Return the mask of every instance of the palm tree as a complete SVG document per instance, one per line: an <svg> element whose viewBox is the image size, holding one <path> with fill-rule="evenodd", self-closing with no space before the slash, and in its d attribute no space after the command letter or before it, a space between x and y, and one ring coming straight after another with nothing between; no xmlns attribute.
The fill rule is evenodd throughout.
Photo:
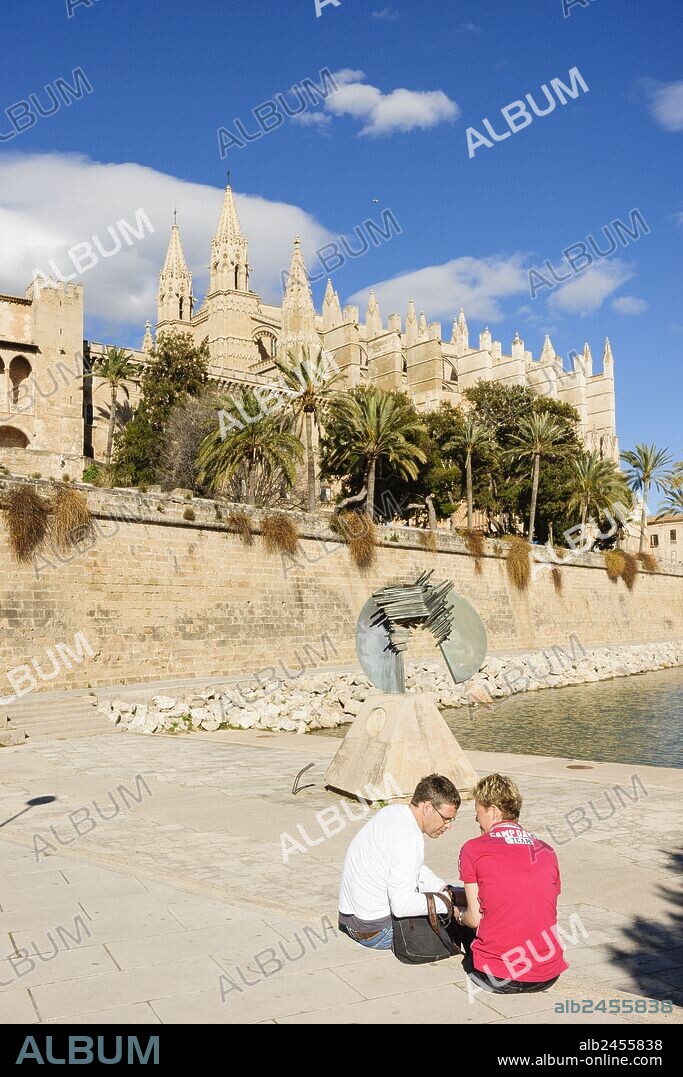
<svg viewBox="0 0 683 1077"><path fill-rule="evenodd" d="M389 392L374 386L354 388L348 392L336 395L330 406L325 435L327 454L327 466L330 471L349 474L362 464L367 492L366 513L374 519L374 498L377 461L385 457L403 478L416 479L419 464L427 461L426 453L416 443L425 428L407 397L397 392Z"/></svg>
<svg viewBox="0 0 683 1077"><path fill-rule="evenodd" d="M487 426L473 419L468 418L462 431L443 446L443 451L448 452L454 450L459 451L465 455L468 530L473 531L473 500L472 477L472 458L484 445L490 441L491 435Z"/></svg>
<svg viewBox="0 0 683 1077"><path fill-rule="evenodd" d="M573 473L573 491L567 504L570 510L579 509L581 513L581 522L582 534L584 534L589 513L593 507L599 514L602 509L611 504L624 495L625 482L624 477L614 462L601 457L597 452L593 451L569 462Z"/></svg>
<svg viewBox="0 0 683 1077"><path fill-rule="evenodd" d="M507 451L510 455L522 458L527 457L533 459L532 480L532 494L530 512L528 538L530 543L533 543L540 471L540 462L542 457L561 455L563 449L562 442L566 436L566 431L549 413L535 412L520 422L518 434L512 435L511 440L517 444Z"/></svg>
<svg viewBox="0 0 683 1077"><path fill-rule="evenodd" d="M138 369L138 365L126 351L117 347L109 347L105 355L95 361L91 371L87 376L91 377L94 375L102 378L109 383L110 395L109 423L106 450L106 465L110 467L117 411L117 402L119 390L123 390L126 396L130 396L125 382L133 379Z"/></svg>
<svg viewBox="0 0 683 1077"><path fill-rule="evenodd" d="M625 451L621 453L621 458L630 466L626 474L626 480L633 491L642 491L642 503L639 554L644 551L647 527L647 502L651 486L655 485L657 489L665 488L664 470L672 460L667 449L658 449L655 444L637 444L634 450Z"/></svg>
<svg viewBox="0 0 683 1077"><path fill-rule="evenodd" d="M289 424L280 417L263 413L262 406L252 389L244 387L238 396L221 400L223 416L227 418L227 435L220 426L212 429L202 442L197 458L198 480L212 492L219 492L241 471L246 481L247 504L255 504L257 479L259 475L270 480L280 472L287 486L291 487L296 479L297 467L303 456L303 448L299 439L288 428Z"/></svg>
<svg viewBox="0 0 683 1077"><path fill-rule="evenodd" d="M303 415L305 426L307 466L307 512L314 512L316 505L316 486L315 457L313 443L313 426L320 430L324 410L336 390L332 388L342 375L341 371L332 367L325 352L321 348L315 358L311 359L309 349L303 348L303 361L291 350L286 359L275 357L274 362L280 375L283 386L291 401L291 409L297 424Z"/></svg>
<svg viewBox="0 0 683 1077"><path fill-rule="evenodd" d="M670 514L675 515L683 514L683 460L675 463L673 467L664 477L662 481L662 486L665 493L665 501L657 513L658 517Z"/></svg>

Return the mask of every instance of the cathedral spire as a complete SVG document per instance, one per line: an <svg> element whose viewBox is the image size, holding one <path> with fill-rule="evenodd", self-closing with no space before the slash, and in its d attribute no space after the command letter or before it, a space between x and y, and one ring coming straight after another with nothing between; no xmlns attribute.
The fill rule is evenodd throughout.
<svg viewBox="0 0 683 1077"><path fill-rule="evenodd" d="M222 208L217 230L215 236L216 239L221 238L231 243L237 239L243 239L243 237L231 186L228 184L225 190Z"/></svg>
<svg viewBox="0 0 683 1077"><path fill-rule="evenodd" d="M242 232L232 189L228 182L225 192L217 229L212 241L211 254L211 276L210 291L249 291L248 243Z"/></svg>
<svg viewBox="0 0 683 1077"><path fill-rule="evenodd" d="M405 332L406 346L409 347L417 343L418 335L417 321L414 303L410 298L407 311Z"/></svg>
<svg viewBox="0 0 683 1077"><path fill-rule="evenodd" d="M469 349L469 332L463 308L461 308L457 318L454 322L453 327L451 341L457 347L458 355L462 355Z"/></svg>
<svg viewBox="0 0 683 1077"><path fill-rule="evenodd" d="M555 352L549 334L545 334L544 344L541 352L540 359L541 361L548 360L553 360L555 357Z"/></svg>
<svg viewBox="0 0 683 1077"><path fill-rule="evenodd" d="M310 352L316 352L320 347L320 339L317 334L315 321L316 316L311 289L301 247L300 237L295 235L294 246L282 307L282 318L281 329L278 341L278 352L285 353L291 351L300 352L306 349Z"/></svg>
<svg viewBox="0 0 683 1077"><path fill-rule="evenodd" d="M153 346L153 340L151 332L151 324L148 319L145 324L145 331L141 350L147 354L149 354Z"/></svg>
<svg viewBox="0 0 683 1077"><path fill-rule="evenodd" d="M609 338L606 336L603 357L603 369L613 366L614 359Z"/></svg>
<svg viewBox="0 0 683 1077"><path fill-rule="evenodd" d="M185 260L177 218L177 211L174 210L174 220L164 265L159 278L158 305L158 322L177 321L190 321L192 314L192 277Z"/></svg>
<svg viewBox="0 0 683 1077"><path fill-rule="evenodd" d="M374 289L371 289L369 299L366 317L366 322L369 335L376 336L382 332L382 321L381 312L375 296Z"/></svg>
<svg viewBox="0 0 683 1077"><path fill-rule="evenodd" d="M323 318L323 329L328 330L336 327L342 323L343 317L338 294L333 288L331 280L328 278L327 286L323 302L322 316Z"/></svg>

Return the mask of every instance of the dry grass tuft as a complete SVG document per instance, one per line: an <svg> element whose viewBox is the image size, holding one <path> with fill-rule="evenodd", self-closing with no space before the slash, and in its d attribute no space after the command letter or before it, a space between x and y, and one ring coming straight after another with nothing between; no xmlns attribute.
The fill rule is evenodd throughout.
<svg viewBox="0 0 683 1077"><path fill-rule="evenodd" d="M659 572L659 564L656 558L651 554L647 552L642 552L636 556L647 572Z"/></svg>
<svg viewBox="0 0 683 1077"><path fill-rule="evenodd" d="M242 511L235 511L227 515L226 519L226 523L230 531L235 531L246 546L252 546L254 539L250 516L246 513Z"/></svg>
<svg viewBox="0 0 683 1077"><path fill-rule="evenodd" d="M426 550L432 552L436 552L437 548L437 541L436 534L431 530L422 530L419 535L419 544Z"/></svg>
<svg viewBox="0 0 683 1077"><path fill-rule="evenodd" d="M530 562L531 546L526 540L519 538L513 538L509 543L509 547L506 562L508 575L514 587L522 592L528 588L531 577L531 566Z"/></svg>
<svg viewBox="0 0 683 1077"><path fill-rule="evenodd" d="M298 549L299 533L296 523L281 512L263 517L261 524L261 532L266 549L268 553L279 552L295 555Z"/></svg>
<svg viewBox="0 0 683 1077"><path fill-rule="evenodd" d="M551 570L551 576L553 585L556 593L561 595L563 587L563 580L561 571L558 566L553 566Z"/></svg>
<svg viewBox="0 0 683 1077"><path fill-rule="evenodd" d="M486 544L484 535L481 531L475 530L465 530L464 535L465 541L470 554L478 558L482 557L485 551Z"/></svg>
<svg viewBox="0 0 683 1077"><path fill-rule="evenodd" d="M634 554L622 551L624 559L624 569L622 573L622 577L629 591L633 589L640 567L640 563L638 559Z"/></svg>
<svg viewBox="0 0 683 1077"><path fill-rule="evenodd" d="M625 556L622 550L611 550L604 553L605 566L608 577L612 582L616 582L624 575L625 565Z"/></svg>
<svg viewBox="0 0 683 1077"><path fill-rule="evenodd" d="M4 496L3 513L10 549L17 561L24 562L30 560L32 554L44 541L48 532L50 507L48 501L28 486L21 486L10 491Z"/></svg>
<svg viewBox="0 0 683 1077"><path fill-rule="evenodd" d="M333 522L333 528L344 538L348 545L351 558L359 569L366 570L372 567L376 559L377 534L374 523L366 513L347 511L338 515Z"/></svg>
<svg viewBox="0 0 683 1077"><path fill-rule="evenodd" d="M482 559L486 546L485 536L481 531L473 530L465 530L464 537L469 553L475 557L475 573L481 575L483 570L482 567Z"/></svg>
<svg viewBox="0 0 683 1077"><path fill-rule="evenodd" d="M51 535L56 547L63 549L68 549L77 541L85 537L92 530L92 518L87 499L83 493L67 487L61 487L57 492L52 502L52 514Z"/></svg>

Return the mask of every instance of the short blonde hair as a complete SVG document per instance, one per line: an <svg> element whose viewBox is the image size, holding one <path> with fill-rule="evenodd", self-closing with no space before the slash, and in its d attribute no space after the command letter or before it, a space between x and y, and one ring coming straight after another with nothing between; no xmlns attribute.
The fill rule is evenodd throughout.
<svg viewBox="0 0 683 1077"><path fill-rule="evenodd" d="M495 773L480 780L473 790L474 797L483 807L488 808L492 806L498 807L505 820L516 821L519 817L522 805L522 797L516 784L509 777Z"/></svg>

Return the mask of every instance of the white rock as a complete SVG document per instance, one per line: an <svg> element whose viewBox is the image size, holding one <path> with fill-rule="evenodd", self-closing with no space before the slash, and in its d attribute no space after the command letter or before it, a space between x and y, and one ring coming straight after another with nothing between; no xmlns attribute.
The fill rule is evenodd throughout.
<svg viewBox="0 0 683 1077"><path fill-rule="evenodd" d="M158 710L162 711L169 710L176 705L176 700L167 696L158 696L153 698L153 702Z"/></svg>

